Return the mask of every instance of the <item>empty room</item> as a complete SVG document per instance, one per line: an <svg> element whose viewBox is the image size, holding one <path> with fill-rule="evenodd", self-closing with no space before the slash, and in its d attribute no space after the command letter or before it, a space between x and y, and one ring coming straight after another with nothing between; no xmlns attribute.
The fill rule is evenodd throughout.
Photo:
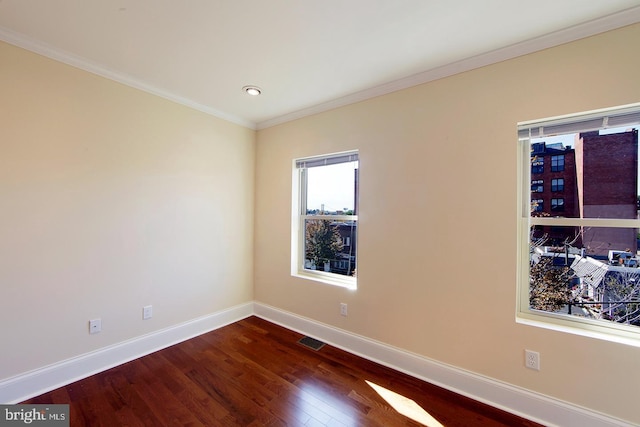
<svg viewBox="0 0 640 427"><path fill-rule="evenodd" d="M640 127L640 0L544 0L535 2L402 0L306 1L0 0L0 425L25 424L31 407L52 418L60 408L61 425L360 426L640 426L636 402L640 385L640 313L638 135Z"/></svg>

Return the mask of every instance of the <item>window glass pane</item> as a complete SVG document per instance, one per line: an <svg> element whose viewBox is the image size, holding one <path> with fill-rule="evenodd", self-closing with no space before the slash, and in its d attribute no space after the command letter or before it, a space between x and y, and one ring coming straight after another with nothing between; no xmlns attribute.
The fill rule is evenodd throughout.
<svg viewBox="0 0 640 427"><path fill-rule="evenodd" d="M354 151L295 160L295 167L299 173L299 221L293 226L298 236L293 245L293 249L296 256L292 258L292 274L335 285L353 287L356 283L356 253L357 231L358 189L358 153Z"/></svg>
<svg viewBox="0 0 640 427"><path fill-rule="evenodd" d="M552 172L556 172L563 171L564 169L564 155L554 155L556 156L551 156L551 170Z"/></svg>
<svg viewBox="0 0 640 427"><path fill-rule="evenodd" d="M555 192L559 192L564 191L564 181L563 177L558 179L552 179L551 190L551 191Z"/></svg>
<svg viewBox="0 0 640 427"><path fill-rule="evenodd" d="M544 212L544 200L542 199L532 199L531 202L531 209L532 215L535 213L540 213Z"/></svg>
<svg viewBox="0 0 640 427"><path fill-rule="evenodd" d="M531 309L607 322L613 322L640 326L640 273L637 248L638 229L597 227L551 227L535 226L531 228L529 302Z"/></svg>
<svg viewBox="0 0 640 427"><path fill-rule="evenodd" d="M551 199L551 210L554 212L563 212L564 210L564 199Z"/></svg>
<svg viewBox="0 0 640 427"><path fill-rule="evenodd" d="M356 247L357 221L312 220L306 219L305 224L304 254L304 269L309 270L316 270L349 276L355 276L356 266Z"/></svg>
<svg viewBox="0 0 640 427"><path fill-rule="evenodd" d="M625 334L632 330L620 325L640 326L640 288L639 247L640 211L638 129L640 114L640 105L618 109L588 114L537 122L519 129L520 139L528 149L523 160L530 163L530 171L524 162L523 172L529 176L530 192L524 191L523 207L530 201L528 224L523 222L523 233L529 232L528 248L524 248L526 266L520 282L521 300L520 310L524 319L531 315L543 315L551 323L568 325L562 319L570 321L573 327L613 334ZM624 121L616 121L619 114L624 114Z"/></svg>
<svg viewBox="0 0 640 427"><path fill-rule="evenodd" d="M532 144L531 161L531 175L540 174L544 172L544 156L538 155L537 150L539 146L535 144Z"/></svg>
<svg viewBox="0 0 640 427"><path fill-rule="evenodd" d="M531 192L534 193L540 193L544 191L544 181L542 180L532 180L531 185Z"/></svg>
<svg viewBox="0 0 640 427"><path fill-rule="evenodd" d="M531 211L536 216L560 216L570 218L589 218L632 219L637 218L638 197L638 131L634 129L611 129L613 130L588 132L535 139L531 141L531 193L538 193L530 198L543 200ZM545 181L551 182L551 191L564 193L543 195L543 188L537 183ZM542 166L546 163L551 166L546 169Z"/></svg>
<svg viewBox="0 0 640 427"><path fill-rule="evenodd" d="M306 204L307 208L307 214L354 214L356 208L355 204L356 196L357 174L358 161L318 167L315 167L306 169L307 179L307 188L306 192L307 196Z"/></svg>

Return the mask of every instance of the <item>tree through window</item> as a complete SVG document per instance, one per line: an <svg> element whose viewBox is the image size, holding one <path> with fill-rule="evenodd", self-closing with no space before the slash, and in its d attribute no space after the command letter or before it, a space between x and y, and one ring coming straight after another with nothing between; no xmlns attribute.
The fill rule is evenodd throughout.
<svg viewBox="0 0 640 427"><path fill-rule="evenodd" d="M559 119L524 123L519 125L519 137L524 165L521 211L522 240L519 283L519 316L558 323L569 322L574 326L590 330L603 326L607 332L640 334L640 277L638 244L640 224L638 213L638 127L640 123L640 105L636 105ZM550 192L539 191L538 182L551 182ZM541 167L545 162L551 166L547 171Z"/></svg>
<svg viewBox="0 0 640 427"><path fill-rule="evenodd" d="M356 259L358 192L358 172L359 162L357 151L295 160L298 196L297 219L293 229L298 237L293 251L294 259L293 274L309 277L335 284L354 286L357 268Z"/></svg>

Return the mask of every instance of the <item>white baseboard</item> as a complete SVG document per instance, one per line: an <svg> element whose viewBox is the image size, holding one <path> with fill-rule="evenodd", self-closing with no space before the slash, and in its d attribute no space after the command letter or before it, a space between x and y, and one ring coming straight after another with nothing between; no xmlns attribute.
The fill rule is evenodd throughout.
<svg viewBox="0 0 640 427"><path fill-rule="evenodd" d="M253 315L253 303L247 303L195 319L161 330L113 345L7 379L0 382L0 403L7 404L17 403L127 362L221 327Z"/></svg>
<svg viewBox="0 0 640 427"><path fill-rule="evenodd" d="M263 319L320 340L349 352L473 399L547 426L616 427L630 426L628 422L572 404L467 371L358 335L260 303L254 302L254 314Z"/></svg>
<svg viewBox="0 0 640 427"><path fill-rule="evenodd" d="M616 427L630 426L628 422L578 406L429 359L383 343L260 303L255 302L240 305L155 332L85 354L8 379L0 381L0 403L7 404L17 403L178 343L253 315L298 332L321 340L344 350L460 394L547 426Z"/></svg>

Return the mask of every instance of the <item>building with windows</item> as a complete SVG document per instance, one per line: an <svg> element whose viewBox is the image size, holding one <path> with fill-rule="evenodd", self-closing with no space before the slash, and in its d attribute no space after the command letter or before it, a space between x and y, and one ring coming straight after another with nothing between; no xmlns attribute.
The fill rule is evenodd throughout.
<svg viewBox="0 0 640 427"><path fill-rule="evenodd" d="M638 131L633 129L628 131L601 135L597 131L576 134L573 146L558 143L550 144L539 142L531 144L531 216L540 216L576 218L637 218ZM535 226L534 235L537 239L545 236L547 246L561 246L568 242L575 247L584 247L588 255L604 258L610 250L637 251L636 229L595 229L588 227L567 227Z"/></svg>
<svg viewBox="0 0 640 427"><path fill-rule="evenodd" d="M578 214L578 193L577 188L575 152L574 148L560 143L547 144L546 142L531 143L531 216L568 216L572 217ZM569 241L573 241L577 236L579 230L574 227L548 227L538 226L534 233L538 237L545 236L546 240L545 244L549 246L560 246Z"/></svg>
<svg viewBox="0 0 640 427"><path fill-rule="evenodd" d="M580 133L576 138L575 148L577 167L577 194L579 218L608 218L637 219L638 175L638 131L634 129L624 132L600 135L596 132ZM608 228L597 230L584 226L581 231L583 244L588 254L603 257L611 250L622 250L637 253L637 229L632 228L618 229Z"/></svg>
<svg viewBox="0 0 640 427"><path fill-rule="evenodd" d="M336 273L350 276L355 274L356 268L357 242L357 221L344 221L332 223L332 226L335 227L340 235L342 242L342 249L338 254L337 259L331 261L331 271Z"/></svg>

